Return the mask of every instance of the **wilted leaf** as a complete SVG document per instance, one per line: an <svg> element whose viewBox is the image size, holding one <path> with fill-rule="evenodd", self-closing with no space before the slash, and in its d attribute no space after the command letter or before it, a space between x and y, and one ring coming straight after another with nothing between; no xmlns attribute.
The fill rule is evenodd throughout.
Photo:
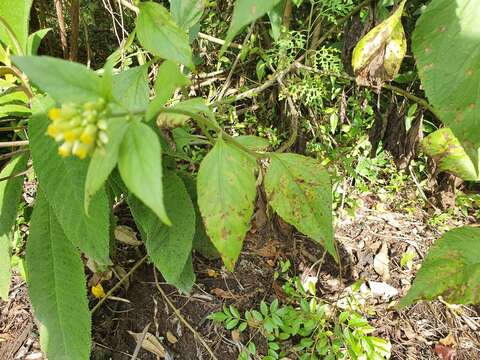
<svg viewBox="0 0 480 360"><path fill-rule="evenodd" d="M406 0L404 0L390 17L374 28L361 39L353 51L352 61L352 65L356 78L357 84L368 86L372 85L379 86L385 81L390 81L397 75L406 52L406 42L404 30L401 22L401 18Z"/></svg>
<svg viewBox="0 0 480 360"><path fill-rule="evenodd" d="M438 356L440 360L455 360L456 356L456 351L452 348L440 344L436 344L434 348L434 351Z"/></svg>
<svg viewBox="0 0 480 360"><path fill-rule="evenodd" d="M388 280L390 278L389 267L389 262L388 247L386 242L384 242L380 250L374 258L374 262L373 266L376 273L381 276L384 281Z"/></svg>
<svg viewBox="0 0 480 360"><path fill-rule="evenodd" d="M452 132L450 128L442 128L428 135L422 142L422 147L425 153L432 158L438 163L440 171L447 171L465 180L472 181L479 181L480 177L476 171L476 167L471 160L458 140Z"/></svg>
<svg viewBox="0 0 480 360"><path fill-rule="evenodd" d="M407 294L400 302L400 307L404 307L418 300L432 300L441 295L448 302L466 304L480 302L480 228L464 226L448 232L434 244L417 274L415 281Z"/></svg>
<svg viewBox="0 0 480 360"><path fill-rule="evenodd" d="M135 231L131 228L127 226L123 225L117 225L114 231L115 239L125 244L134 246L138 246L142 244L142 242L137 239L137 235Z"/></svg>
<svg viewBox="0 0 480 360"><path fill-rule="evenodd" d="M165 349L158 339L152 333L147 332L142 342L143 333L135 333L131 331L127 332L134 338L136 342L142 341L141 347L147 351L160 357L165 359L166 354Z"/></svg>

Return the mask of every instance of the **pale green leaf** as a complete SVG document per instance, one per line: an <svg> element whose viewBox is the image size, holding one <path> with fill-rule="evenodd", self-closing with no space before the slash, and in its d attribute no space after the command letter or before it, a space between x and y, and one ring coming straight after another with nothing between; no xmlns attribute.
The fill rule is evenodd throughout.
<svg viewBox="0 0 480 360"><path fill-rule="evenodd" d="M16 0L12 1L6 0L0 0L0 16L8 25L13 32L22 50L25 51L27 43L30 13L32 2L32 0ZM4 26L0 22L0 41L10 46L11 49L16 52L16 48L15 45Z"/></svg>
<svg viewBox="0 0 480 360"><path fill-rule="evenodd" d="M36 55L41 42L51 29L49 28L45 28L47 29L42 29L35 32L29 35L28 37L26 54L29 55Z"/></svg>
<svg viewBox="0 0 480 360"><path fill-rule="evenodd" d="M170 11L177 25L181 28L187 31L193 26L200 21L203 14L204 8L204 0L170 0Z"/></svg>
<svg viewBox="0 0 480 360"><path fill-rule="evenodd" d="M264 0L260 1L254 0L236 0L231 22L226 36L225 43L222 47L222 51L226 49L236 35L247 25L261 17L274 8L281 0Z"/></svg>
<svg viewBox="0 0 480 360"><path fill-rule="evenodd" d="M150 120L154 118L165 104L172 96L177 87L188 85L189 80L180 70L180 66L174 62L166 60L160 65L154 87L156 96L149 104L146 115L147 120Z"/></svg>
<svg viewBox="0 0 480 360"><path fill-rule="evenodd" d="M51 57L43 56L15 56L11 58L15 64L27 75L31 82L38 86L41 90L47 93L54 99L59 102L69 102L80 103L95 100L105 96L100 77L93 71L81 64Z"/></svg>
<svg viewBox="0 0 480 360"><path fill-rule="evenodd" d="M426 154L434 159L438 164L440 171L447 171L467 181L480 181L480 178L476 170L477 166L474 165L457 138L455 137L450 128L442 128L432 133L425 138L423 140L421 144L423 149Z"/></svg>
<svg viewBox="0 0 480 360"><path fill-rule="evenodd" d="M480 16L480 2L476 0L432 0L418 20L412 40L413 50L416 59L418 72L427 96L443 123L450 128L465 148L477 168L478 165L478 148L480 148L480 93L480 28L478 24Z"/></svg>
<svg viewBox="0 0 480 360"><path fill-rule="evenodd" d="M144 47L155 55L191 67L193 66L192 59L192 54L187 33L177 25L168 11L160 4L149 1L139 3L140 12L137 19L136 30L138 39Z"/></svg>
<svg viewBox="0 0 480 360"><path fill-rule="evenodd" d="M400 307L404 307L418 300L432 300L440 296L449 303L462 304L475 304L480 303L480 228L466 226L451 230L443 235L430 249L408 293L400 302Z"/></svg>
<svg viewBox="0 0 480 360"><path fill-rule="evenodd" d="M7 300L10 281L10 249L13 236L12 229L15 223L19 203L23 185L23 176L19 176L0 182L0 270L0 299ZM28 158L27 154L14 158L6 164L0 173L0 178L5 178L20 173L25 170Z"/></svg>
<svg viewBox="0 0 480 360"><path fill-rule="evenodd" d="M270 145L269 141L267 139L256 136L250 135L240 135L242 136L235 137L235 140L242 145L247 148L253 151L265 151Z"/></svg>
<svg viewBox="0 0 480 360"><path fill-rule="evenodd" d="M29 294L33 309L39 325L41 347L49 359L90 360L91 334L91 320L86 293L84 266L78 251L66 236L44 194L40 191L37 197L30 225L27 245L26 258Z"/></svg>
<svg viewBox="0 0 480 360"><path fill-rule="evenodd" d="M171 225L164 206L164 195L162 185L162 155L160 143L157 135L153 130L143 123L137 122L133 122L127 129L120 147L118 167L122 178L125 184L132 193L148 207L153 211L164 224Z"/></svg>
<svg viewBox="0 0 480 360"><path fill-rule="evenodd" d="M256 191L256 180L254 175L256 164L252 158L226 142L220 137L213 148L207 155L201 163L197 179L198 202L207 233L220 254L227 269L232 271L242 248L244 238L250 226L250 219L253 214Z"/></svg>
<svg viewBox="0 0 480 360"><path fill-rule="evenodd" d="M108 120L108 126L106 131L108 136L109 141L104 148L97 148L92 156L88 169L85 182L85 210L88 214L89 205L92 197L101 189L108 178L110 174L117 164L119 154L119 150L126 130L129 124L125 118L113 118Z"/></svg>
<svg viewBox="0 0 480 360"><path fill-rule="evenodd" d="M113 92L113 96L120 106L131 112L146 110L149 102L148 69L148 64L144 64L144 65L132 68L121 72L117 75L113 76L113 84L112 88Z"/></svg>
<svg viewBox="0 0 480 360"><path fill-rule="evenodd" d="M179 283L185 265L190 257L192 248L192 243L195 232L195 214L192 202L183 182L173 171L165 171L163 181L163 190L165 204L169 211L169 215L172 225L168 226L158 221L157 216L137 199L131 196L128 201L135 221L141 233L146 246L147 252L155 265L159 269L166 281L180 288L179 284L185 285L184 281ZM188 292L191 288L181 288L183 291ZM162 183L158 182L156 186L161 187Z"/></svg>
<svg viewBox="0 0 480 360"><path fill-rule="evenodd" d="M338 260L333 237L332 198L332 191L329 173L320 164L317 160L300 155L286 153L288 154L276 154L271 156L271 163L267 171L264 182L269 203L282 219L295 226L298 230L321 244L334 258Z"/></svg>
<svg viewBox="0 0 480 360"><path fill-rule="evenodd" d="M5 104L7 105L2 105L0 108L0 117L15 116L22 116L29 115L31 112L29 108L23 105L11 104Z"/></svg>
<svg viewBox="0 0 480 360"><path fill-rule="evenodd" d="M283 18L283 14L285 5L285 0L281 0L273 9L268 12L269 20L270 18L271 29L271 33L272 37L275 41L279 40L281 34Z"/></svg>
<svg viewBox="0 0 480 360"><path fill-rule="evenodd" d="M34 101L34 114L28 122L29 126L30 144L35 172L53 210L67 237L89 257L101 264L110 264L109 253L110 229L110 207L106 192L103 188L93 196L89 209L89 217L84 210L84 197L85 181L89 164L88 160L82 160L73 157L63 158L58 155L58 144L46 134L49 121L46 114L47 109L54 104L50 101Z"/></svg>
<svg viewBox="0 0 480 360"><path fill-rule="evenodd" d="M26 94L22 91L13 91L15 92L11 92L4 94L0 95L0 105L3 105L12 102L21 102L26 103L28 102L28 98ZM2 108L2 113L3 111L3 106Z"/></svg>

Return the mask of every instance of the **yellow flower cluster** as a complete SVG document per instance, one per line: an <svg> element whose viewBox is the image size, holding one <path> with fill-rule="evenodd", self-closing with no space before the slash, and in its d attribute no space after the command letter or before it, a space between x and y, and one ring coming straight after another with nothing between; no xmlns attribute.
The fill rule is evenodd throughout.
<svg viewBox="0 0 480 360"><path fill-rule="evenodd" d="M87 156L92 154L96 147L103 147L108 141L108 137L106 132L107 126L108 111L104 99L100 99L95 102L88 102L82 105L74 104L65 104L58 108L53 108L49 110L48 115L52 122L48 127L47 134L61 144L57 152L63 157L74 155L81 159L85 159Z"/></svg>

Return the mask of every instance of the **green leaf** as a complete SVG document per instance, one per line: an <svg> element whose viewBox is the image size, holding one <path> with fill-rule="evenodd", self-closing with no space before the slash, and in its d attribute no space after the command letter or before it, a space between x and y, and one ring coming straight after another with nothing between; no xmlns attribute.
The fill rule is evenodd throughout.
<svg viewBox="0 0 480 360"><path fill-rule="evenodd" d="M179 65L174 62L166 60L160 65L154 87L156 95L152 102L149 104L146 115L146 119L149 120L153 119L172 96L177 87L188 85L189 80L180 70Z"/></svg>
<svg viewBox="0 0 480 360"><path fill-rule="evenodd" d="M338 258L334 244L332 218L332 192L329 174L320 164L317 160L296 154L276 154L271 157L271 163L265 178L265 188L269 203L272 207L284 220L293 225L301 232L318 242L336 259Z"/></svg>
<svg viewBox="0 0 480 360"><path fill-rule="evenodd" d="M173 171L165 171L163 181L163 192L165 195L165 205L169 210L169 214L172 225L168 226L158 221L157 216L137 199L130 196L129 203L135 221L141 233L147 249L147 253L155 265L160 271L167 282L177 286L185 265L190 257L192 248L192 243L195 232L195 214L192 202L183 182ZM155 186L162 187L162 183L158 181ZM190 289L183 288L183 291L188 292Z"/></svg>
<svg viewBox="0 0 480 360"><path fill-rule="evenodd" d="M267 139L256 136L250 135L240 135L242 136L238 136L234 139L242 145L253 151L263 151L267 150L270 145L269 141Z"/></svg>
<svg viewBox="0 0 480 360"><path fill-rule="evenodd" d="M143 123L136 121L129 126L120 147L118 167L122 178L125 184L132 193L155 213L162 222L167 225L171 225L164 206L164 195L162 185L162 156L160 143L157 135L153 130Z"/></svg>
<svg viewBox="0 0 480 360"><path fill-rule="evenodd" d="M473 0L432 0L418 20L412 39L413 51L416 59L418 72L427 96L443 123L450 128L465 148L476 168L478 164L478 149L480 145L480 118L479 114L480 102L479 90L480 76L480 39L478 27L478 20L480 13L480 2Z"/></svg>
<svg viewBox="0 0 480 360"><path fill-rule="evenodd" d="M22 91L14 91L16 92L12 92L0 95L0 105L2 105L11 102L21 102L26 103L28 102L28 98L26 94Z"/></svg>
<svg viewBox="0 0 480 360"><path fill-rule="evenodd" d="M222 52L226 49L233 39L245 26L261 17L274 8L281 0L264 0L260 1L254 0L236 0L231 22L226 36L225 43L222 47Z"/></svg>
<svg viewBox="0 0 480 360"><path fill-rule="evenodd" d="M447 171L467 181L479 181L480 177L477 172L478 165L475 167L471 160L458 140L452 132L450 128L442 128L432 133L425 138L423 140L421 144L423 149L426 154L434 159L438 163L440 171Z"/></svg>
<svg viewBox="0 0 480 360"><path fill-rule="evenodd" d="M36 31L28 36L27 46L26 53L28 55L36 55L41 42L51 29L50 28L47 28Z"/></svg>
<svg viewBox="0 0 480 360"><path fill-rule="evenodd" d="M117 102L124 108L131 112L146 110L149 102L148 69L148 64L144 64L144 65L132 68L121 72L117 75L113 76L112 83L113 95Z"/></svg>
<svg viewBox="0 0 480 360"><path fill-rule="evenodd" d="M282 28L283 14L285 5L285 1L281 0L273 9L268 12L269 20L270 18L271 28L271 33L272 37L275 41L279 40L281 33Z"/></svg>
<svg viewBox="0 0 480 360"><path fill-rule="evenodd" d="M17 211L21 195L23 184L23 176L19 176L0 182L0 203L1 205L0 214L0 299L6 300L8 296L10 281L10 249L13 238L12 228L15 224L17 215ZM0 178L3 178L20 173L25 170L28 158L27 154L14 158L6 164L0 173Z"/></svg>
<svg viewBox="0 0 480 360"><path fill-rule="evenodd" d="M136 30L137 36L142 46L155 55L175 62L183 64L189 67L193 67L192 58L192 52L189 43L188 35L183 29L179 28L168 11L162 5L149 1L147 2L141 2L139 5L140 12L137 19Z"/></svg>
<svg viewBox="0 0 480 360"><path fill-rule="evenodd" d="M22 51L25 51L27 42L28 35L29 19L32 0L17 0L13 1L3 0L0 3L0 16L8 25L13 32L20 46ZM13 51L16 52L16 47L3 24L0 23L0 41L10 46Z"/></svg>
<svg viewBox="0 0 480 360"><path fill-rule="evenodd" d="M30 109L23 105L9 104L5 105L0 106L0 117L10 116L14 115L19 116L25 116L30 114L31 113Z"/></svg>
<svg viewBox="0 0 480 360"><path fill-rule="evenodd" d="M441 239L437 240L430 250L421 267L408 293L400 302L399 307L405 307L420 299L432 300L439 296L449 303L462 304L473 304L480 303L480 228L464 226L466 227L457 228L445 233Z"/></svg>
<svg viewBox="0 0 480 360"><path fill-rule="evenodd" d="M89 164L88 161L72 157L63 158L58 155L58 146L56 142L45 134L49 123L46 113L47 109L54 104L50 101L45 100L41 101L34 100L34 114L28 122L29 126L30 144L35 172L62 228L71 242L77 246L90 257L101 264L110 264L109 254L110 228L109 220L110 206L105 189L98 191L92 199L89 209L89 217L84 210L84 197L85 181Z"/></svg>
<svg viewBox="0 0 480 360"><path fill-rule="evenodd" d="M226 142L220 137L213 148L207 155L201 163L197 180L198 203L208 235L219 252L227 269L232 270L242 248L244 237L250 226L249 222L254 210L254 202L256 194L256 182L254 174L256 163L252 158Z"/></svg>
<svg viewBox="0 0 480 360"><path fill-rule="evenodd" d="M85 206L85 212L88 214L89 205L92 198L103 186L110 174L117 164L120 146L127 128L129 124L125 118L113 118L108 120L107 134L109 140L105 147L96 149L89 164L85 182L85 196L84 200Z"/></svg>
<svg viewBox="0 0 480 360"><path fill-rule="evenodd" d="M195 235L193 241L193 248L198 251L204 256L210 259L215 259L220 257L218 252L208 236L205 229L197 202L197 187L196 180L194 177L184 173L179 173L191 198L195 210L196 226Z"/></svg>
<svg viewBox="0 0 480 360"><path fill-rule="evenodd" d="M98 99L104 96L101 80L95 72L80 64L55 58L44 56L13 56L12 60L29 78L32 82L58 102L69 102L80 103Z"/></svg>
<svg viewBox="0 0 480 360"><path fill-rule="evenodd" d="M67 238L44 194L40 190L38 194L30 225L26 256L29 295L40 330L40 341L42 349L50 359L90 360L91 334L91 320L87 302L84 266L79 253Z"/></svg>
<svg viewBox="0 0 480 360"><path fill-rule="evenodd" d="M181 28L187 31L193 26L200 21L203 14L204 8L204 0L170 0L170 11L177 25Z"/></svg>
<svg viewBox="0 0 480 360"><path fill-rule="evenodd" d="M176 281L174 285L180 290L186 294L188 294L191 290L195 281L195 275L193 267L192 257L191 253L186 263L180 276Z"/></svg>

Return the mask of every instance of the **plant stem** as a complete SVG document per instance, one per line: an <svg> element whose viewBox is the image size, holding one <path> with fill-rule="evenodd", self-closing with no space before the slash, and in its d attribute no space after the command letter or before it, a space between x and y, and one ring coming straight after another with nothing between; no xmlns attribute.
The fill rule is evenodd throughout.
<svg viewBox="0 0 480 360"><path fill-rule="evenodd" d="M24 140L20 141L14 141L0 142L0 148L10 147L15 146L24 146L29 144L29 141L27 140Z"/></svg>

